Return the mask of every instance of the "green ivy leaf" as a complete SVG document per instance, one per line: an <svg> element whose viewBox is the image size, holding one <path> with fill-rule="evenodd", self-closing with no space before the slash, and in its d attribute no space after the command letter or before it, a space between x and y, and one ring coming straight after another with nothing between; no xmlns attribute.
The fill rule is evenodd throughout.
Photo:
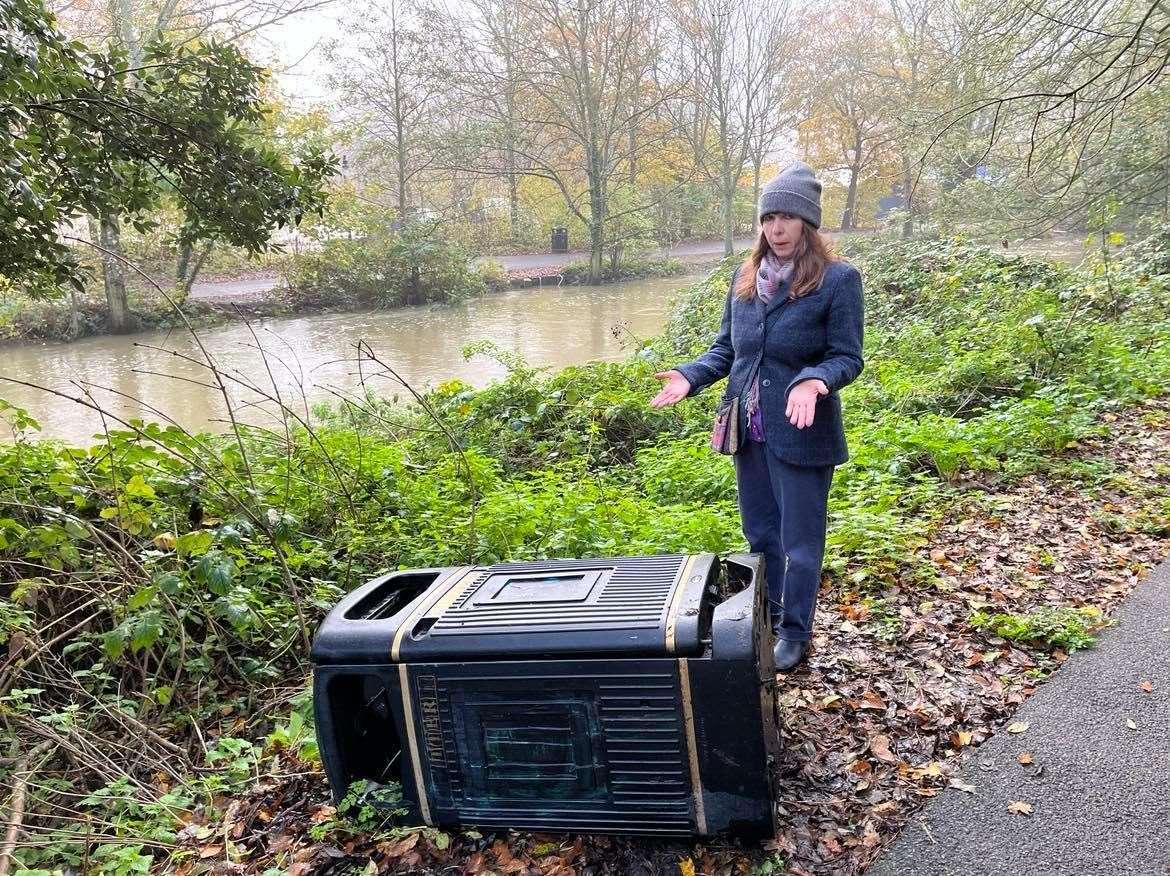
<svg viewBox="0 0 1170 876"><path fill-rule="evenodd" d="M153 601L156 594L156 588L151 585L147 585L136 591L127 602L127 609L131 611L135 611L143 608L148 605Z"/></svg>
<svg viewBox="0 0 1170 876"><path fill-rule="evenodd" d="M141 475L135 473L123 488L124 494L131 497L151 499L157 498L155 492L151 486L147 484Z"/></svg>
<svg viewBox="0 0 1170 876"><path fill-rule="evenodd" d="M152 646L158 639L162 631L162 617L160 611L152 610L137 615L132 626L130 645L132 652L136 654L143 650Z"/></svg>
<svg viewBox="0 0 1170 876"><path fill-rule="evenodd" d="M213 534L206 530L197 530L179 537L175 544L175 551L180 556L195 556L203 554L211 547L214 539Z"/></svg>
<svg viewBox="0 0 1170 876"><path fill-rule="evenodd" d="M233 561L220 551L210 551L201 558L192 571L193 578L206 585L211 592L218 596L223 596L228 592L234 576L235 568Z"/></svg>
<svg viewBox="0 0 1170 876"><path fill-rule="evenodd" d="M120 626L106 633L103 637L102 642L103 650L108 660L112 662L117 660L121 657L125 650L127 638L125 631Z"/></svg>
<svg viewBox="0 0 1170 876"><path fill-rule="evenodd" d="M176 572L164 572L156 575L153 582L155 587L164 594L169 596L178 593L182 586L182 579Z"/></svg>

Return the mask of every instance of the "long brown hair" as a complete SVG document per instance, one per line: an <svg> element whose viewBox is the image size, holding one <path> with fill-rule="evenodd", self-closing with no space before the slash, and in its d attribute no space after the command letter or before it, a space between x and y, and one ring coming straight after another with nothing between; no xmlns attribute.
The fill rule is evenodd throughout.
<svg viewBox="0 0 1170 876"><path fill-rule="evenodd" d="M828 264L841 258L832 251L829 241L810 223L803 221L801 234L794 247L793 254L794 270L790 285L789 297L797 298L816 290L822 282ZM736 297L742 300L749 300L756 295L756 275L759 267L770 247L762 228L756 244L739 270L735 292Z"/></svg>

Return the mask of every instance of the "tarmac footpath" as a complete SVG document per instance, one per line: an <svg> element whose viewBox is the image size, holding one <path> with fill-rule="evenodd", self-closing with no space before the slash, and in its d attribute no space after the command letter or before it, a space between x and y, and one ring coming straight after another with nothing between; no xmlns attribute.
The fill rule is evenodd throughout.
<svg viewBox="0 0 1170 876"><path fill-rule="evenodd" d="M909 823L897 841L866 871L869 876L985 876L1168 876L1170 872L1170 563L1167 559L1137 586L1115 614L1116 625L1102 632L1094 648L1073 654L1057 673L1021 706L1007 726L972 753L957 781L973 788L973 793L949 786ZM1008 810L1015 803L1031 806L1030 816ZM1029 725L1021 734L1006 731L1019 721ZM1017 757L1030 751L1032 763L1024 766Z"/></svg>

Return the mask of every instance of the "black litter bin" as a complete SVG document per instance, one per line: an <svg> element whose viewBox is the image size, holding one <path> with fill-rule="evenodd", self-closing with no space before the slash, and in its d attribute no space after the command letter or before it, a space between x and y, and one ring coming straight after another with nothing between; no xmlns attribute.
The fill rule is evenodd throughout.
<svg viewBox="0 0 1170 876"><path fill-rule="evenodd" d="M551 251L554 253L568 253L568 231L567 227L553 227L551 237Z"/></svg>
<svg viewBox="0 0 1170 876"><path fill-rule="evenodd" d="M701 554L536 562L404 571L388 574L349 594L326 618L313 644L315 713L321 754L336 799L359 779L383 786L398 782L411 816L427 824L612 833L769 835L774 831L773 770L778 743L774 677L761 556Z"/></svg>

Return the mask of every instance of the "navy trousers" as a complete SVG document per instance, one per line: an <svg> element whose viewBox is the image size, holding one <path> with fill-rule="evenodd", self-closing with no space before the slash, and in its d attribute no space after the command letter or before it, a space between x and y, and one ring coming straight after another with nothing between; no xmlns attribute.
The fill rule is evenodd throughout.
<svg viewBox="0 0 1170 876"><path fill-rule="evenodd" d="M832 465L806 467L791 465L777 458L764 444L747 440L734 458L743 531L752 552L764 553L772 623L779 638L796 641L810 640L817 595L819 588L826 536L828 496L834 470Z"/></svg>

